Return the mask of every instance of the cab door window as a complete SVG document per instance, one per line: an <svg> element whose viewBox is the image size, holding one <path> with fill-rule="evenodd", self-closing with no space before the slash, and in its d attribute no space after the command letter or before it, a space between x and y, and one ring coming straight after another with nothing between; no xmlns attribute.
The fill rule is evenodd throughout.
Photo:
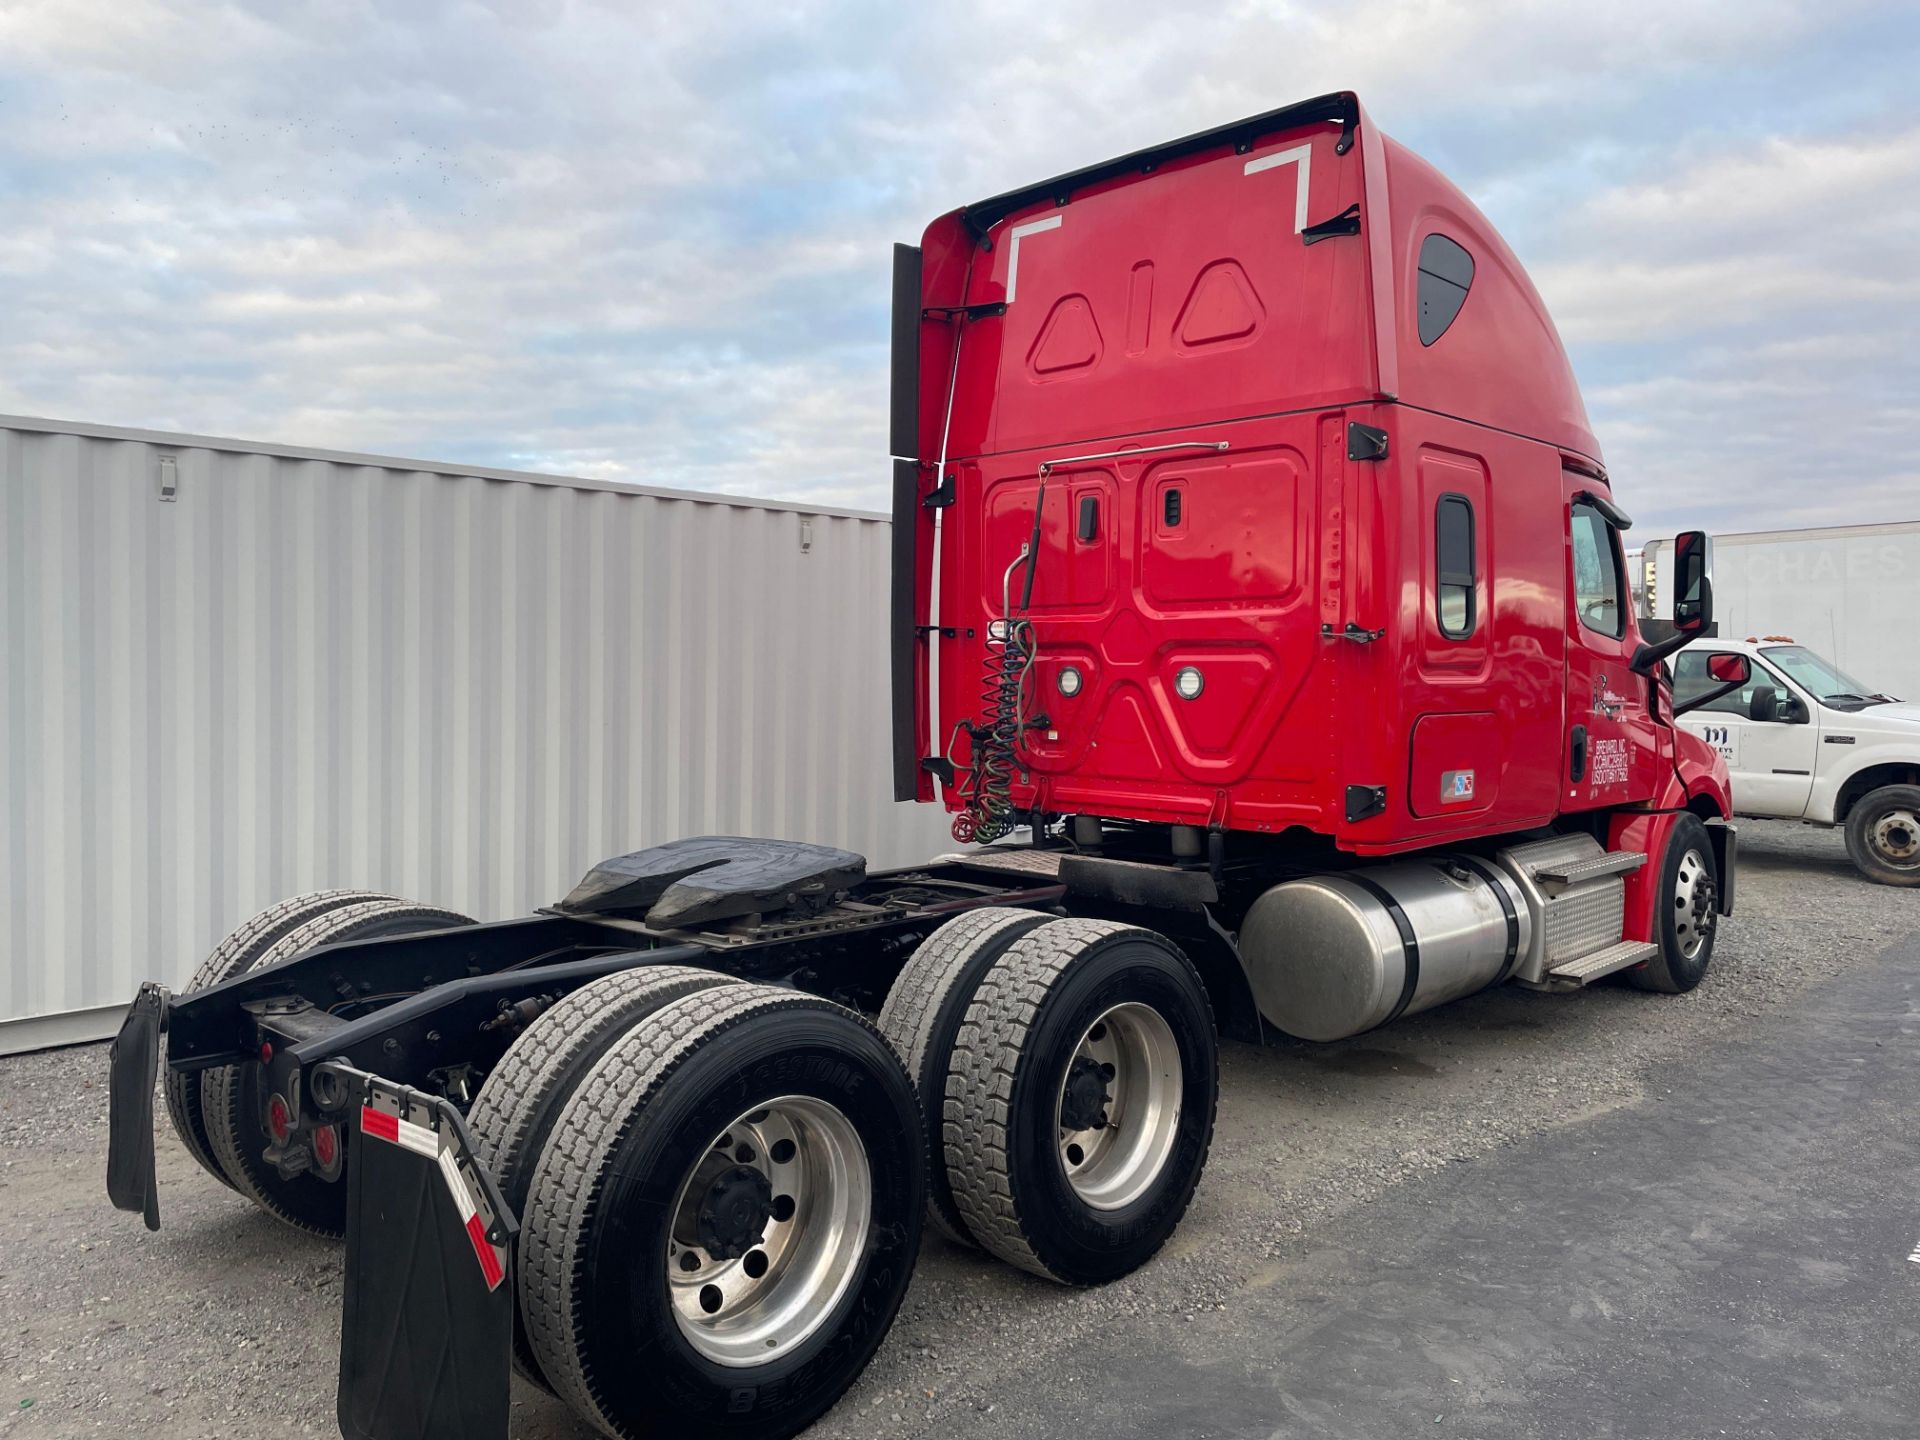
<svg viewBox="0 0 1920 1440"><path fill-rule="evenodd" d="M1624 637L1625 613L1621 566L1616 535L1595 507L1578 501L1571 506L1571 525L1576 609L1582 625L1596 633L1616 639Z"/></svg>
<svg viewBox="0 0 1920 1440"><path fill-rule="evenodd" d="M1690 648L1681 652L1671 661L1675 704L1684 703L1710 691L1719 689L1723 683L1712 678L1708 667L1715 653ZM1698 707L1694 713L1718 713L1748 716L1756 687L1774 684L1776 678L1762 665L1750 662L1750 676L1746 684Z"/></svg>
<svg viewBox="0 0 1920 1440"><path fill-rule="evenodd" d="M1782 677L1762 662L1750 660L1750 675L1745 685L1696 708L1695 714L1719 713L1752 719L1756 693L1765 689L1783 697L1793 697L1794 691ZM1679 703L1719 687L1721 683L1712 679L1708 667L1714 653L1687 649L1673 658L1674 700Z"/></svg>

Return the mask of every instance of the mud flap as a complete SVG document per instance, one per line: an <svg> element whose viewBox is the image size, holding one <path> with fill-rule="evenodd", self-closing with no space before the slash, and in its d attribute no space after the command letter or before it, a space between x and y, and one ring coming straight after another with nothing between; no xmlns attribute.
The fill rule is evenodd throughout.
<svg viewBox="0 0 1920 1440"><path fill-rule="evenodd" d="M1718 883L1716 894L1716 910L1720 915L1729 916L1733 913L1737 867L1737 827L1723 819L1709 819L1704 823L1714 854Z"/></svg>
<svg viewBox="0 0 1920 1440"><path fill-rule="evenodd" d="M507 1440L514 1293L510 1273L517 1225L490 1174L474 1159L471 1138L458 1112L448 1102L342 1067L328 1066L349 1088L354 1114L347 1170L349 1194L337 1417L346 1440Z"/></svg>
<svg viewBox="0 0 1920 1440"><path fill-rule="evenodd" d="M165 987L149 981L141 987L110 1050L109 1143L106 1182L109 1199L116 1208L142 1214L148 1230L158 1231L153 1105L161 1034L164 1030L169 996Z"/></svg>

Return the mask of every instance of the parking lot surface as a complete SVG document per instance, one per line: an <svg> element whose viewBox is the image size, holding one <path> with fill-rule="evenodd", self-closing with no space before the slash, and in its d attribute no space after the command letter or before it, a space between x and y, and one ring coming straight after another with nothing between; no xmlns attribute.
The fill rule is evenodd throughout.
<svg viewBox="0 0 1920 1440"><path fill-rule="evenodd" d="M1193 1209L1166 1252L1135 1276L1096 1292L1064 1291L930 1237L900 1319L865 1378L812 1435L1219 1436L1909 1436L1919 1431L1920 1205L1910 1123L1920 1103L1920 894L1873 886L1851 871L1835 833L1744 821L1738 914L1724 924L1709 979L1690 997L1654 997L1615 984L1564 997L1503 988L1332 1046L1225 1047L1219 1133ZM104 1203L105 1049L97 1046L0 1062L0 1435L330 1436L340 1288L337 1248L288 1234L201 1173L162 1124L159 1163L164 1229L155 1235ZM513 1433L531 1440L576 1440L585 1433L553 1400L518 1385Z"/></svg>

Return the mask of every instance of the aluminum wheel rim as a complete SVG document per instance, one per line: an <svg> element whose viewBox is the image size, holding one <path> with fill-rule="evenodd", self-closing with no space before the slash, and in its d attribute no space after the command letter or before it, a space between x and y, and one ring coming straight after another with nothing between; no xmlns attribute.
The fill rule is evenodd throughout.
<svg viewBox="0 0 1920 1440"><path fill-rule="evenodd" d="M1896 809L1881 815L1871 827L1870 836L1873 850L1884 862L1899 868L1914 868L1920 865L1920 817L1908 810Z"/></svg>
<svg viewBox="0 0 1920 1440"><path fill-rule="evenodd" d="M1129 1002L1107 1010L1082 1034L1068 1062L1056 1104L1059 1127L1058 1153L1067 1178L1077 1197L1095 1210L1117 1210L1139 1199L1163 1172L1178 1135L1183 1075L1178 1043L1165 1019L1148 1005ZM1080 1061L1100 1067L1105 1081L1104 1117L1080 1128L1069 1128L1068 1086Z"/></svg>
<svg viewBox="0 0 1920 1440"><path fill-rule="evenodd" d="M768 1363L802 1344L821 1327L850 1288L864 1253L871 1224L872 1182L867 1150L851 1121L836 1106L814 1097L784 1096L749 1111L713 1137L682 1183L667 1244L670 1301L681 1332L704 1357L722 1365L741 1367ZM701 1222L719 1183L739 1184L742 1170L764 1175L773 1203L755 1242L742 1253L716 1257L702 1237Z"/></svg>
<svg viewBox="0 0 1920 1440"><path fill-rule="evenodd" d="M1675 928L1680 952L1687 959L1695 958L1706 942L1709 927L1702 901L1706 892L1708 870L1702 854L1696 849L1689 849L1681 859L1675 883Z"/></svg>

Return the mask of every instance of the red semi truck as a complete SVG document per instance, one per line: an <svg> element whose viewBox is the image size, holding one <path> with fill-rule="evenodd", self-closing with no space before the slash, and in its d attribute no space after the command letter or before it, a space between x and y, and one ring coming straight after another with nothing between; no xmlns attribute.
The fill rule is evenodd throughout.
<svg viewBox="0 0 1920 1440"><path fill-rule="evenodd" d="M144 986L113 1049L109 1196L157 1228L152 1101L165 1036L165 1103L183 1145L210 1173L286 1224L347 1241L338 1418L349 1438L505 1436L510 1371L552 1390L608 1435L787 1435L805 1427L851 1384L892 1323L926 1224L1041 1276L1076 1285L1113 1280L1149 1259L1178 1223L1202 1174L1217 1102L1216 1035L1333 1040L1501 982L1566 992L1618 972L1644 989L1681 993L1700 982L1734 889L1732 807L1718 754L1677 727L1664 657L1711 627L1710 545L1679 536L1673 620L1643 627L1627 602L1618 506L1553 325L1513 255L1463 195L1336 93L957 209L895 255L894 770L899 797L946 804L959 840L995 843L894 872L827 846L706 836L606 860L548 911L492 925L392 897L334 890L287 901L229 936L181 996ZM1724 662L1699 704L1746 678Z"/></svg>

